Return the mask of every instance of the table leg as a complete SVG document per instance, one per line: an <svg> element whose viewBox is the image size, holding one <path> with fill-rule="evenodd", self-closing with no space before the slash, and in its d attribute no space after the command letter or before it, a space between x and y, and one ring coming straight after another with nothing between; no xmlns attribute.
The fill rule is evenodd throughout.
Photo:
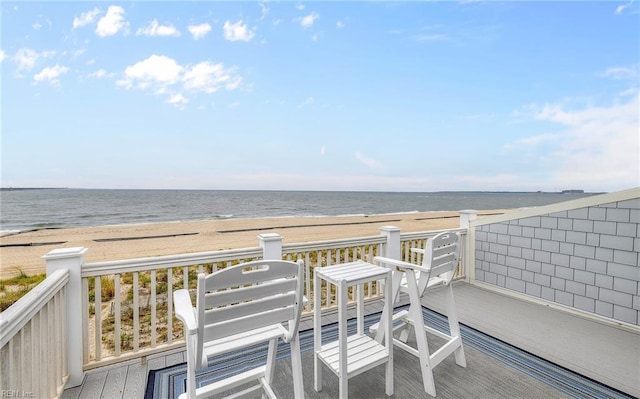
<svg viewBox="0 0 640 399"><path fill-rule="evenodd" d="M357 306L357 333L360 335L364 335L364 303L363 298L364 288L363 284L360 284L355 287L357 291L356 290Z"/></svg>
<svg viewBox="0 0 640 399"><path fill-rule="evenodd" d="M321 279L314 273L314 294L313 298L314 310L314 389L318 392L322 390L322 366L318 354L321 348L321 344L322 340L321 335L321 309L322 305L321 296Z"/></svg>
<svg viewBox="0 0 640 399"><path fill-rule="evenodd" d="M393 293L393 284L391 284L392 276L391 270L389 271L385 286L385 303L386 315L384 311L382 315L386 316L384 322L386 325L384 329L385 331L385 345L389 353L388 361L386 365L386 394L389 396L393 395L394 391L394 370L393 365L394 359L393 355L394 343L393 345L392 320L393 308L395 301Z"/></svg>
<svg viewBox="0 0 640 399"><path fill-rule="evenodd" d="M339 326L339 398L344 399L348 398L348 388L347 355L347 307L346 305L348 298L347 286L345 282L341 281L338 288Z"/></svg>

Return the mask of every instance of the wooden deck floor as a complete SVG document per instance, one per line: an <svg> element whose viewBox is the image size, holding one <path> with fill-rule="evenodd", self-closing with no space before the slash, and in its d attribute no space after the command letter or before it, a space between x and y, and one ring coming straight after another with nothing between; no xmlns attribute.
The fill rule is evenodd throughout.
<svg viewBox="0 0 640 399"><path fill-rule="evenodd" d="M545 306L502 295L464 283L457 283L454 289L460 321L467 325L610 386L637 397L640 392L640 334L630 329L619 328ZM515 369L499 364L488 357L465 347L468 358L468 367L457 372L455 362L444 362L434 370L442 377L436 376L437 397L518 397L522 398L545 397L566 397L563 393L532 379ZM146 363L135 360L87 372L82 386L65 390L62 398L143 398L148 371L184 362L184 350L175 350L148 357ZM430 397L421 391L421 380L415 376L416 366L399 354L395 360L396 397L407 397L407 392L413 397ZM372 398L385 397L382 369L376 374L375 369L362 375L350 390L352 396ZM303 353L305 391L309 397L326 398L337 397L337 379L329 379L321 393L313 391L312 361L306 361L312 354ZM442 309L442 300L437 292L425 299L425 304L437 311ZM337 314L324 315L324 323L335 322ZM302 321L301 330L312 328L312 319ZM379 311L379 303L368 304L368 312ZM406 383L412 385L410 391L399 391L398 387L405 387ZM380 395L372 394L379 384L381 388ZM325 380L331 373L325 372Z"/></svg>

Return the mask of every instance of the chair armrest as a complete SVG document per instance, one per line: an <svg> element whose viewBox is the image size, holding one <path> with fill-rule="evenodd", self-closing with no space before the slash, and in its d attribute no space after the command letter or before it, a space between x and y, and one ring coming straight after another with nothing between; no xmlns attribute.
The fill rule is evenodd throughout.
<svg viewBox="0 0 640 399"><path fill-rule="evenodd" d="M401 268L402 269L408 269L415 270L427 273L431 271L424 267L410 263L394 259L383 257L377 256L373 258L375 262L376 262Z"/></svg>
<svg viewBox="0 0 640 399"><path fill-rule="evenodd" d="M176 317L184 324L185 328L190 335L196 334L197 330L197 323L195 318L194 309L192 305L188 290L184 289L181 289L174 292L173 297Z"/></svg>
<svg viewBox="0 0 640 399"><path fill-rule="evenodd" d="M418 248L410 248L410 250L411 252L424 255L425 251L424 249Z"/></svg>

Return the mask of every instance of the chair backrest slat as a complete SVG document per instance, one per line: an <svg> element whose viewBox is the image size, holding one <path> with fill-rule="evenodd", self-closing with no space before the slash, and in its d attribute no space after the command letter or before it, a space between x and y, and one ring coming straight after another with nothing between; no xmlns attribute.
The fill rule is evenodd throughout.
<svg viewBox="0 0 640 399"><path fill-rule="evenodd" d="M292 307L295 300L295 291L287 294L279 294L275 296L239 303L227 306L218 307L205 310L205 324L208 325L217 323L221 323L251 315L256 315L260 313L267 312L285 307ZM272 322L268 324L274 324Z"/></svg>
<svg viewBox="0 0 640 399"><path fill-rule="evenodd" d="M293 307L288 307L241 318L231 319L224 322L204 325L203 337L205 341L212 339L217 339L252 330L257 328L275 324L278 321L287 321L295 318L295 311Z"/></svg>
<svg viewBox="0 0 640 399"><path fill-rule="evenodd" d="M223 289L237 287L285 278L293 277L297 272L297 266L294 262L274 261L255 261L238 265L215 272L206 276L205 281L207 292Z"/></svg>
<svg viewBox="0 0 640 399"><path fill-rule="evenodd" d="M254 285L237 289L231 289L223 291L210 292L205 294L205 308L218 307L240 302L262 298L266 296L280 293L295 292L297 283L296 279L280 279L280 280L265 282L259 285Z"/></svg>

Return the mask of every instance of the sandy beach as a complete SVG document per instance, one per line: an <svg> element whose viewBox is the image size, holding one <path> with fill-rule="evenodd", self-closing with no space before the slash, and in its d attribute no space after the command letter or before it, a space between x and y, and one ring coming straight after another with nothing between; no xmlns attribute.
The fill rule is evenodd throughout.
<svg viewBox="0 0 640 399"><path fill-rule="evenodd" d="M23 272L30 275L45 272L45 262L40 258L53 249L71 247L88 247L85 260L89 262L135 258L259 246L258 235L262 233L277 233L283 236L283 243L293 243L378 235L380 227L390 225L400 227L403 232L415 232L459 227L459 212L425 212L417 213L370 215L366 216L256 218L192 221L164 223L71 228L61 229L45 229L0 237L0 278L5 279ZM508 212L504 210L480 211L479 216Z"/></svg>

